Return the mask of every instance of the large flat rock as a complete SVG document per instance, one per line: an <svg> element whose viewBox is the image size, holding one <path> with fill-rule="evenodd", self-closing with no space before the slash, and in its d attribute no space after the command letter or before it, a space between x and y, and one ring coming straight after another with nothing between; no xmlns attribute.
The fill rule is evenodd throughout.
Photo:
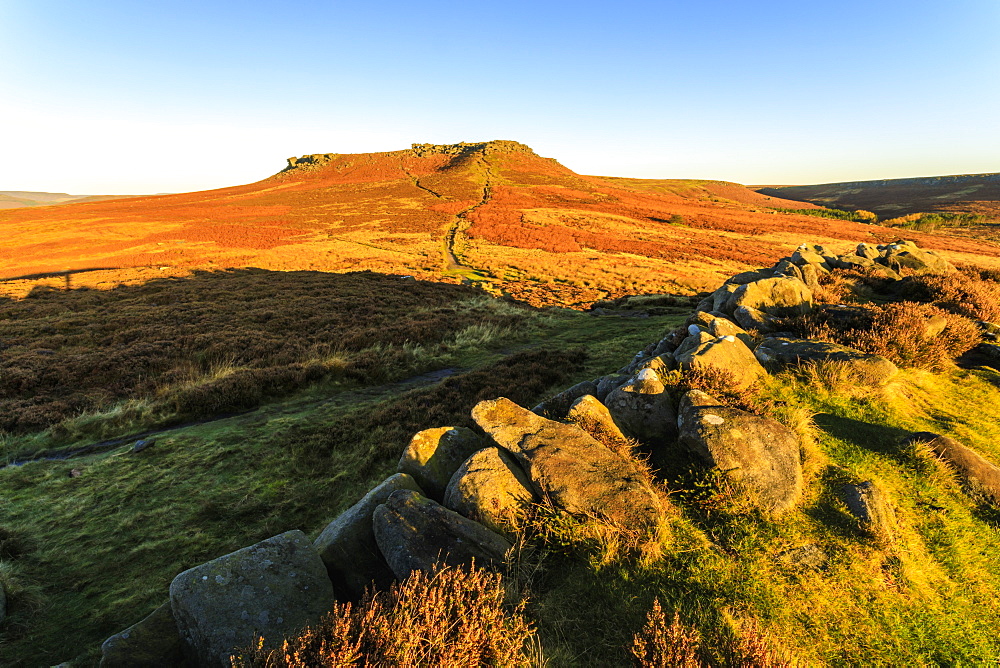
<svg viewBox="0 0 1000 668"><path fill-rule="evenodd" d="M233 654L252 645L262 636L265 648L278 648L285 638L316 622L334 606L334 591L323 562L307 537L301 531L293 530L187 570L175 577L170 586L170 603L187 659L198 666L230 668Z"/></svg>
<svg viewBox="0 0 1000 668"><path fill-rule="evenodd" d="M467 566L473 563L481 567L500 567L512 545L503 537L480 524L444 507L436 502L410 490L399 490L391 494L384 504L378 506L373 515L375 538L384 557L398 579L403 580L415 570L430 571L439 563L451 566Z"/></svg>
<svg viewBox="0 0 1000 668"><path fill-rule="evenodd" d="M480 402L472 411L473 419L500 445L518 458L540 497L573 514L603 517L624 527L640 530L652 528L664 511L659 499L635 463L607 448L577 426L547 420L505 398Z"/></svg>

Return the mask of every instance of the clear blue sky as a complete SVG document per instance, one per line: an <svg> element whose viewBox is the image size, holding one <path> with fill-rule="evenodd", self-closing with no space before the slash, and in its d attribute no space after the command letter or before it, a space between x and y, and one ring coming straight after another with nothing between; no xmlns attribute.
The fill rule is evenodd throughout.
<svg viewBox="0 0 1000 668"><path fill-rule="evenodd" d="M996 0L811 0L756 2L725 0L472 2L468 0L280 2L232 1L0 0L0 190L39 190L90 193L176 192L253 182L281 169L286 157L305 153L395 150L417 142L449 143L500 138L517 140L581 173L657 178L715 178L751 184L798 183L1000 171L1000 3Z"/></svg>

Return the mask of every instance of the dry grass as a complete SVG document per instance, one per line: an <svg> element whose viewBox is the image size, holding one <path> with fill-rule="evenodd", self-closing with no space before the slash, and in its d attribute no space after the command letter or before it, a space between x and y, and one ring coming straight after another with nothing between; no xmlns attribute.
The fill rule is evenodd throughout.
<svg viewBox="0 0 1000 668"><path fill-rule="evenodd" d="M835 319L822 311L792 319L789 328L810 339L833 342L887 358L899 366L943 371L951 366L954 359L977 345L981 339L980 329L967 318L931 305L912 302L900 302L877 306L869 306L859 310L849 319L840 316ZM935 337L927 334L928 319L936 316L943 317L947 322L945 329Z"/></svg>
<svg viewBox="0 0 1000 668"><path fill-rule="evenodd" d="M646 619L646 624L634 637L631 652L642 668L707 668L712 665L720 665L732 668L790 668L794 663L773 642L753 619L744 620L738 633L730 637L718 633L719 639L713 643L705 643L697 629L682 622L680 614L676 611L669 622L659 600L655 599Z"/></svg>
<svg viewBox="0 0 1000 668"><path fill-rule="evenodd" d="M907 299L933 304L948 312L978 320L993 322L1000 320L1000 282L986 279L981 271L974 269L945 276L930 275L907 277L900 287L900 293ZM992 272L987 271L986 276L993 276Z"/></svg>
<svg viewBox="0 0 1000 668"><path fill-rule="evenodd" d="M511 667L535 665L534 629L524 617L524 601L512 606L505 604L506 591L501 575L474 568L441 568L429 574L418 571L385 593L367 595L356 607L339 603L318 627L304 630L298 637L286 640L280 650L264 650L262 639L258 647L232 662L234 666L251 666L263 668L300 668L354 666L394 668L478 666L483 665Z"/></svg>
<svg viewBox="0 0 1000 668"><path fill-rule="evenodd" d="M470 287L413 281L371 273L340 274L245 270L201 273L186 279L163 280L107 291L81 290L37 290L24 301L0 300L0 337L5 351L0 362L0 431L21 433L42 429L91 412L123 422L158 413L196 417L249 408L323 378L338 378L367 384L388 381L421 365L428 357L509 335L513 324L522 322L528 312L495 300L484 300L481 292Z"/></svg>

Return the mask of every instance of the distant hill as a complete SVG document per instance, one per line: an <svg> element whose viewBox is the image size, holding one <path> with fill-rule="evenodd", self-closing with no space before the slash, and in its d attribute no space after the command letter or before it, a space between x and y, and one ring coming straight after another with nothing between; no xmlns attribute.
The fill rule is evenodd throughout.
<svg viewBox="0 0 1000 668"><path fill-rule="evenodd" d="M876 225L814 216L819 208L724 181L640 179L581 175L513 140L445 145L417 144L400 151L357 154L322 153L290 158L283 171L255 183L208 191L16 209L0 213L0 279L89 270L73 277L73 285L107 286L206 269L253 267L273 270L374 271L449 282L476 282L494 293L506 293L536 305L555 304L581 307L606 298L645 292L690 294L715 285L725 276L753 266L769 265L806 239L840 249L864 242L893 241L901 232ZM906 231L920 245L953 254L952 259L1000 265L1000 247ZM0 290L19 295L31 287L6 281Z"/></svg>
<svg viewBox="0 0 1000 668"><path fill-rule="evenodd" d="M132 196L118 195L73 195L65 193L58 193L23 191L0 191L0 209L6 209L64 204L74 202L99 201L110 199L117 199Z"/></svg>
<svg viewBox="0 0 1000 668"><path fill-rule="evenodd" d="M896 217L914 213L969 213L1000 217L1000 173L927 177L761 188L759 193L823 206L870 210L885 218Z"/></svg>

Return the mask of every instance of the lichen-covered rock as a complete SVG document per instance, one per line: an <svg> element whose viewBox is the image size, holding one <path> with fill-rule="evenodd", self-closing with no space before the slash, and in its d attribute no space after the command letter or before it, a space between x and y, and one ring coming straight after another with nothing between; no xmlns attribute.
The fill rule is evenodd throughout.
<svg viewBox="0 0 1000 668"><path fill-rule="evenodd" d="M682 397L678 420L680 445L707 467L716 468L754 504L764 510L777 514L792 508L802 494L802 476L799 439L789 428L771 419L722 405L710 395L698 390L692 390Z"/></svg>
<svg viewBox="0 0 1000 668"><path fill-rule="evenodd" d="M491 447L475 453L455 473L446 491L444 499L444 506L503 535L513 535L513 529L522 524L533 504L539 501L532 489L531 482L512 455L502 449Z"/></svg>
<svg viewBox="0 0 1000 668"><path fill-rule="evenodd" d="M820 276L827 271L822 269L821 265L813 264L807 264L800 267L800 269L802 276L801 281L811 290L817 290L820 286Z"/></svg>
<svg viewBox="0 0 1000 668"><path fill-rule="evenodd" d="M904 443L921 443L954 470L961 478L967 491L973 495L982 497L1000 507L1000 468L969 447L950 437L929 432L917 432L904 439Z"/></svg>
<svg viewBox="0 0 1000 668"><path fill-rule="evenodd" d="M732 276L725 281L726 284L740 285L767 278L773 277L774 273L772 269L757 269L736 274Z"/></svg>
<svg viewBox="0 0 1000 668"><path fill-rule="evenodd" d="M597 391L595 395L599 400L603 401L611 391L619 387L629 380L630 376L623 374L612 374L599 378L597 384Z"/></svg>
<svg viewBox="0 0 1000 668"><path fill-rule="evenodd" d="M881 257L881 252L876 245L867 243L859 243L855 250L856 255L873 261Z"/></svg>
<svg viewBox="0 0 1000 668"><path fill-rule="evenodd" d="M949 262L933 251L920 249L910 241L900 241L885 247L884 256L884 263L898 273L904 268L918 274L936 274L943 275L955 273L957 269Z"/></svg>
<svg viewBox="0 0 1000 668"><path fill-rule="evenodd" d="M688 326L689 334L681 343L674 352L673 356L676 361L679 361L687 356L694 350L701 346L711 342L717 338L706 330L708 329L696 324L692 324Z"/></svg>
<svg viewBox="0 0 1000 668"><path fill-rule="evenodd" d="M368 492L362 499L345 511L328 525L317 538L314 545L327 568L335 589L342 598L353 601L361 598L366 588L372 586L379 590L385 590L394 580L394 576L377 545L374 537L372 515L377 506L384 503L395 490L406 489L421 493L421 489L411 475L398 473L390 477Z"/></svg>
<svg viewBox="0 0 1000 668"><path fill-rule="evenodd" d="M843 268L856 268L860 269L872 267L875 265L874 260L866 257L854 254L845 254L838 256L839 266Z"/></svg>
<svg viewBox="0 0 1000 668"><path fill-rule="evenodd" d="M975 351L983 355L993 363L1000 363L1000 344L989 342L981 342L975 349Z"/></svg>
<svg viewBox="0 0 1000 668"><path fill-rule="evenodd" d="M834 343L781 337L765 339L755 350L754 354L762 364L779 367L809 363L836 363L842 366L857 383L876 386L883 385L896 375L898 371L897 367L888 359Z"/></svg>
<svg viewBox="0 0 1000 668"><path fill-rule="evenodd" d="M500 567L512 545L506 539L482 525L440 505L436 502L410 490L399 490L392 493L384 504L378 506L373 514L374 530L377 543L391 569L399 580L403 580L416 570L429 571L439 562L453 567L474 564L488 568Z"/></svg>
<svg viewBox="0 0 1000 668"><path fill-rule="evenodd" d="M603 517L623 527L641 530L654 529L664 512L659 499L635 463L607 448L577 426L564 424L544 419L504 398L480 402L472 411L473 419L500 445L515 455L530 478L537 494L572 514Z"/></svg>
<svg viewBox="0 0 1000 668"><path fill-rule="evenodd" d="M781 276L752 282L738 287L721 310L725 313L732 314L738 308L742 306L753 308L778 317L784 317L808 313L812 308L813 298L812 291L801 280Z"/></svg>
<svg viewBox="0 0 1000 668"><path fill-rule="evenodd" d="M734 389L743 390L767 374L765 370L749 348L740 339L733 336L715 337L677 358L682 369L706 369L711 368L731 374Z"/></svg>
<svg viewBox="0 0 1000 668"><path fill-rule="evenodd" d="M754 331L764 333L777 331L781 326L779 319L769 315L757 309L745 306L740 306L734 310L733 314L735 319L744 330Z"/></svg>
<svg viewBox="0 0 1000 668"><path fill-rule="evenodd" d="M718 312L732 312L725 310L726 303L728 304L734 293L738 290L740 286L733 284L726 283L712 293L713 304L711 310Z"/></svg>
<svg viewBox="0 0 1000 668"><path fill-rule="evenodd" d="M571 408L566 417L570 421L576 424L592 435L599 441L606 444L613 443L624 445L628 440L616 423L607 407L593 396L588 395L578 399Z"/></svg>
<svg viewBox="0 0 1000 668"><path fill-rule="evenodd" d="M597 393L597 385L592 381L583 381L559 393L532 409L537 414L554 419L562 419L573 402L580 397L588 394L593 395Z"/></svg>
<svg viewBox="0 0 1000 668"><path fill-rule="evenodd" d="M895 515L883 492L870 481L866 481L856 484L847 484L842 489L844 500L849 510L858 520L862 528L877 537L885 539L893 539L897 527Z"/></svg>
<svg viewBox="0 0 1000 668"><path fill-rule="evenodd" d="M421 431L414 435L402 455L397 467L397 471L412 476L422 490L431 498L438 500L442 499L446 488L455 472L467 458L485 446L479 435L466 427L440 427Z"/></svg>
<svg viewBox="0 0 1000 668"><path fill-rule="evenodd" d="M229 668L234 651L252 646L258 637L264 637L264 648L277 648L285 638L307 626L316 624L334 603L334 591L325 566L310 542L301 531L294 530L268 539L185 571L175 577L170 586L170 603L187 659L198 666Z"/></svg>
<svg viewBox="0 0 1000 668"><path fill-rule="evenodd" d="M676 413L672 397L658 375L650 369L638 372L635 377L620 387L609 393L604 402L614 421L626 435L652 447L660 447L672 441L676 436Z"/></svg>
<svg viewBox="0 0 1000 668"><path fill-rule="evenodd" d="M1000 326L994 323L982 321L978 321L977 324L983 333L983 337L985 340L995 342L1000 340Z"/></svg>
<svg viewBox="0 0 1000 668"><path fill-rule="evenodd" d="M826 271L830 271L831 267L824 256L814 250L808 248L800 247L791 255L791 261L798 266L813 265L820 267Z"/></svg>
<svg viewBox="0 0 1000 668"><path fill-rule="evenodd" d="M780 276L784 276L804 281L801 269L800 267L791 261L791 258L784 258L776 263L772 270L772 277Z"/></svg>
<svg viewBox="0 0 1000 668"><path fill-rule="evenodd" d="M691 324L696 324L701 329L716 337L734 336L742 341L748 346L753 345L754 337L744 329L739 326L729 318L711 313L697 312L687 320Z"/></svg>
<svg viewBox="0 0 1000 668"><path fill-rule="evenodd" d="M182 642L171 609L169 600L146 617L132 626L108 638L101 646L102 658L100 662L100 668L174 668L188 665L184 658Z"/></svg>

